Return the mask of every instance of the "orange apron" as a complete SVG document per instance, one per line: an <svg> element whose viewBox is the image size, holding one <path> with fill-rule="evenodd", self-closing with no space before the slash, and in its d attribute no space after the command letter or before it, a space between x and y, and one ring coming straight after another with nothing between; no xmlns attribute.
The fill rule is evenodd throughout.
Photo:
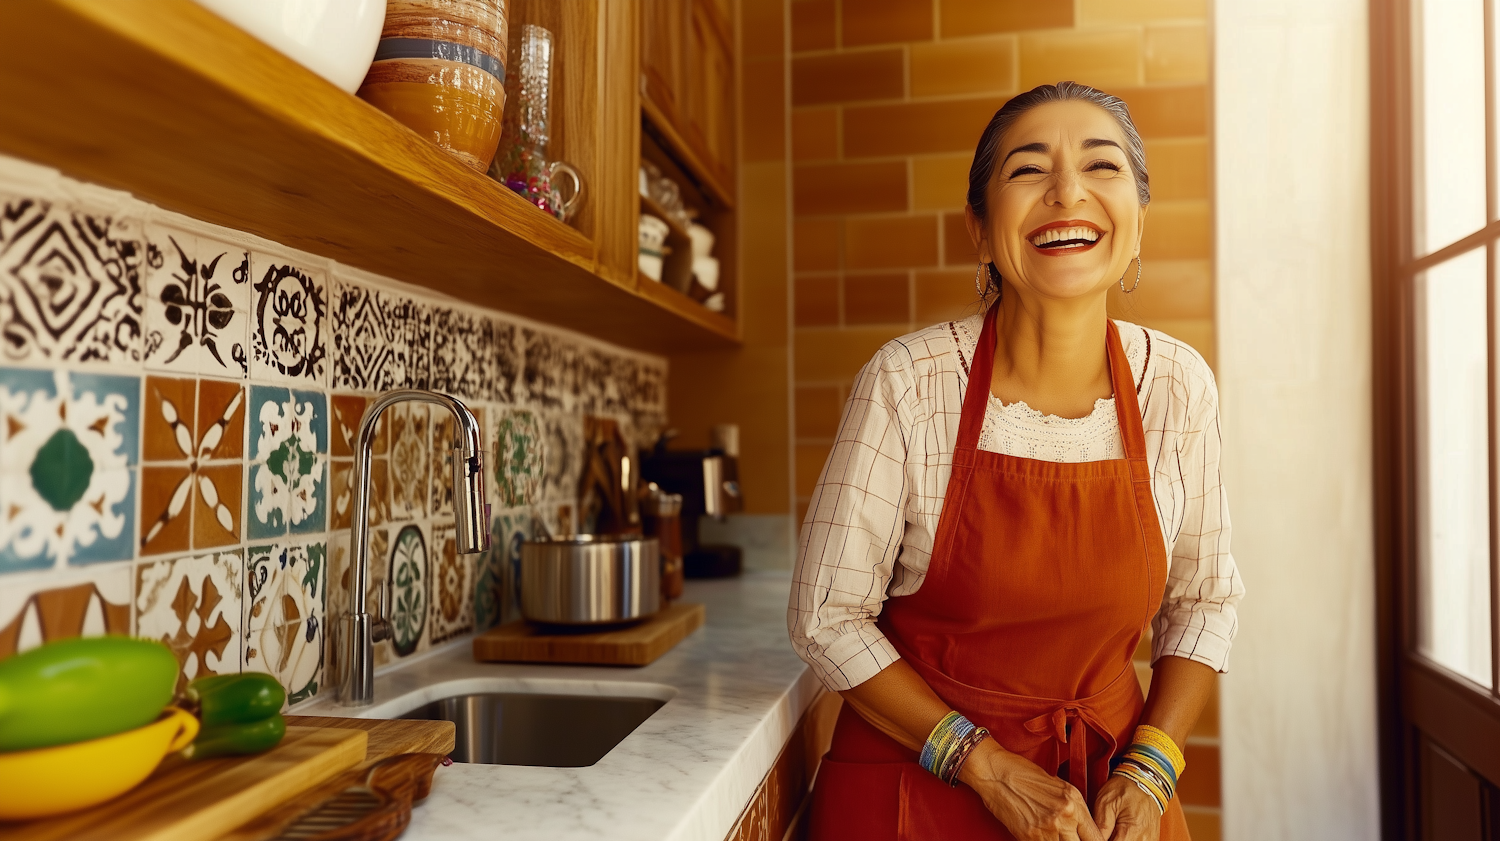
<svg viewBox="0 0 1500 841"><path fill-rule="evenodd" d="M917 594L887 599L878 625L902 656L949 706L990 731L1001 746L1068 780L1093 803L1115 757L1129 744L1145 703L1132 664L1132 654L1162 600L1168 566L1153 496L1140 411L1131 373L1113 321L1107 324L1107 355L1126 459L1063 465L978 450L989 395L996 341L996 306L985 318L968 382L945 500L926 579ZM817 841L1014 840L968 786L949 787L917 764L917 755L875 729L845 704L815 784L810 837ZM1189 840L1181 806L1174 800L1163 819L1161 841Z"/></svg>

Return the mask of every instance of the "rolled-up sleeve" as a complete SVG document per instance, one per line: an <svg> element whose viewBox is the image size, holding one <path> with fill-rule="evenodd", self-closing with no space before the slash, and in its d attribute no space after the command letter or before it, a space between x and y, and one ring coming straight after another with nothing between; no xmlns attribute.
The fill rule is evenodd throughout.
<svg viewBox="0 0 1500 841"><path fill-rule="evenodd" d="M1184 510L1180 529L1172 545L1168 579L1161 607L1153 622L1152 661L1169 654L1201 662L1220 672L1226 671L1230 647L1237 629L1236 606L1246 592L1230 549L1230 517L1220 469L1221 443L1217 390L1211 372L1201 358L1195 358L1197 370L1188 379L1192 384L1188 398L1186 429L1178 440L1177 455Z"/></svg>
<svg viewBox="0 0 1500 841"><path fill-rule="evenodd" d="M801 533L788 614L788 628L794 648L829 688L839 692L858 686L900 657L876 625L902 542L909 488L906 471L907 437L911 429L913 390L910 373L899 364L900 349L887 346L859 374L843 412L837 438L817 483Z"/></svg>

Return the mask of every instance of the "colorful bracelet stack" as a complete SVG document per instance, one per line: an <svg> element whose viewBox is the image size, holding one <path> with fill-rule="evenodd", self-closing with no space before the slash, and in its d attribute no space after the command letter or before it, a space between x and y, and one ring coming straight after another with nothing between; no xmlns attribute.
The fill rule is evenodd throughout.
<svg viewBox="0 0 1500 841"><path fill-rule="evenodd" d="M1163 813L1174 794L1177 782L1186 764L1182 752L1168 735L1160 729L1142 724L1135 732L1134 740L1117 761L1113 774L1129 779L1152 798Z"/></svg>
<svg viewBox="0 0 1500 841"><path fill-rule="evenodd" d="M988 730L977 726L954 710L947 714L933 729L924 745L919 758L919 765L951 786L956 786L959 773L964 763L977 745L990 735Z"/></svg>

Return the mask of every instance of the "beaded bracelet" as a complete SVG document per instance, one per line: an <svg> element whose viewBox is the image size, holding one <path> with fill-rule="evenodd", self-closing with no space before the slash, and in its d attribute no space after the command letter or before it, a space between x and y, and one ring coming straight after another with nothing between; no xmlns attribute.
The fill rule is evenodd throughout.
<svg viewBox="0 0 1500 841"><path fill-rule="evenodd" d="M1112 774L1130 779L1137 787L1151 796L1163 813L1173 796L1178 780L1186 765L1182 752L1165 732L1148 725L1141 725L1136 730L1134 740L1117 761Z"/></svg>
<svg viewBox="0 0 1500 841"><path fill-rule="evenodd" d="M933 729L923 747L919 757L920 766L952 786L956 784L959 772L971 752L990 732L977 726L955 711L946 714Z"/></svg>

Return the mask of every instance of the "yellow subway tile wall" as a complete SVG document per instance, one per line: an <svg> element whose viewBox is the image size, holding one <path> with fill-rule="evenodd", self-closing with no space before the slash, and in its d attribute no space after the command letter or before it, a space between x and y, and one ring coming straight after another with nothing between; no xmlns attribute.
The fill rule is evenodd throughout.
<svg viewBox="0 0 1500 841"><path fill-rule="evenodd" d="M973 285L975 257L962 222L968 170L981 129L1006 99L1037 84L1073 79L1124 97L1146 141L1153 191L1143 255L1143 281L1136 295L1110 294L1111 314L1162 330L1190 343L1214 364L1209 82L1211 68L1208 3L1198 0L791 0L790 100L793 374L793 483L799 524L835 433L839 413L856 373L882 343L912 330L978 311ZM1195 841L1217 841L1220 822L1217 694L1188 744L1189 766L1180 793ZM1144 680L1149 681L1148 646L1143 646L1137 661Z"/></svg>

